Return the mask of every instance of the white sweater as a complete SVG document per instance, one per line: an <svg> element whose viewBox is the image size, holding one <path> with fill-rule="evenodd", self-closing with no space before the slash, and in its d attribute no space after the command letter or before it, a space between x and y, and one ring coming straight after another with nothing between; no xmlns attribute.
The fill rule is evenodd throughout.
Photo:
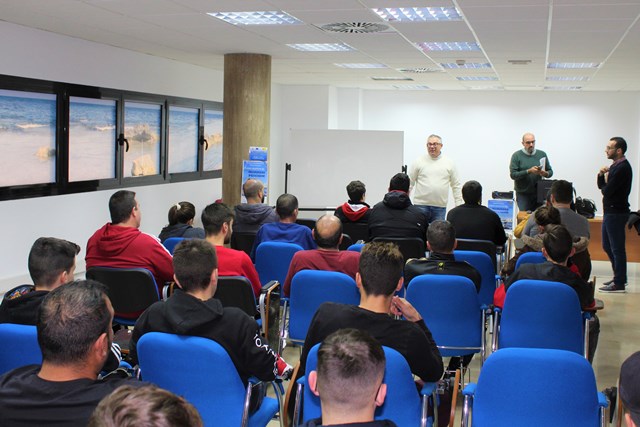
<svg viewBox="0 0 640 427"><path fill-rule="evenodd" d="M449 186L451 188L456 206L463 204L461 192L461 186L457 170L455 166L451 160L443 154L434 159L428 153L419 157L411 166L409 173L411 181L413 203L417 205L426 205L440 207L446 207L448 202Z"/></svg>

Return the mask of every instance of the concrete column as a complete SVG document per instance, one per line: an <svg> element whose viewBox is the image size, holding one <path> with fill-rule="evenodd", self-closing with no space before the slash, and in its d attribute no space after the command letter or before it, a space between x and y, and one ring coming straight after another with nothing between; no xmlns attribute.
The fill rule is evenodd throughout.
<svg viewBox="0 0 640 427"><path fill-rule="evenodd" d="M225 203L232 206L240 202L240 198L242 182L242 161L248 159L248 151L250 146L258 146L269 147L270 137L271 66L271 56L262 54L225 54L224 65L224 101L223 136L224 145L223 152L223 167L222 196Z"/></svg>

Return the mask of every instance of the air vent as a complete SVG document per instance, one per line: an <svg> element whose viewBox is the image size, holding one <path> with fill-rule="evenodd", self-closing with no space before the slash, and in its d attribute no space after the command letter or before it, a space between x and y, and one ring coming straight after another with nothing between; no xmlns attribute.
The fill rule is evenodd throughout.
<svg viewBox="0 0 640 427"><path fill-rule="evenodd" d="M532 61L533 60L518 59L516 60L508 60L507 62L512 65L529 65Z"/></svg>
<svg viewBox="0 0 640 427"><path fill-rule="evenodd" d="M435 73L442 72L442 70L437 68L426 68L422 67L424 68L401 68L397 70L404 73Z"/></svg>
<svg viewBox="0 0 640 427"><path fill-rule="evenodd" d="M379 23L353 22L348 22L346 23L334 23L322 25L320 28L325 31L329 32L340 33L371 33L382 32L388 30L389 26Z"/></svg>

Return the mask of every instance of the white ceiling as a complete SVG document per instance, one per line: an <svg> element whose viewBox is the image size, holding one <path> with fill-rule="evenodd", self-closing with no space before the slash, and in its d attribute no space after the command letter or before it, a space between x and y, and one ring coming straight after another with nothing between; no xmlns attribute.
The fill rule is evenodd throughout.
<svg viewBox="0 0 640 427"><path fill-rule="evenodd" d="M426 85L433 90L542 90L546 87L580 86L582 91L639 91L640 84L640 0L261 0L0 0L0 19L18 24L223 71L223 55L227 53L261 53L272 55L272 81L285 84L321 84L372 89L392 89L396 85ZM462 22L386 23L391 29L380 33L362 34L328 33L319 28L322 24L345 22L385 22L370 9L376 7L421 7L426 6L457 7L463 16ZM235 26L210 16L206 12L268 11L282 10L303 21L304 25L268 26ZM467 41L480 43L481 52L421 52L413 42ZM331 43L345 42L357 50L349 52L301 52L288 47L286 43ZM598 69L574 70L547 69L548 62L592 62L601 64ZM438 64L457 60L492 63L492 69L444 69ZM348 69L337 67L334 63L380 63L389 67L382 69ZM498 81L458 81L458 76L495 76ZM549 81L552 76L588 77L588 81ZM422 74L400 72L400 68L431 68L437 71ZM410 77L413 81L374 81L371 77ZM530 60L529 65L512 65L507 60Z"/></svg>

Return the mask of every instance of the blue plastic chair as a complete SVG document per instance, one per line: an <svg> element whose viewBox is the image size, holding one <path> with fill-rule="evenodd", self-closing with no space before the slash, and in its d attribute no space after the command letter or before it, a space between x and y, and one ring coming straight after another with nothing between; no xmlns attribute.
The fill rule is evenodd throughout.
<svg viewBox="0 0 640 427"><path fill-rule="evenodd" d="M363 243L354 243L347 248L347 250L351 251L360 252L362 251L362 248L366 245Z"/></svg>
<svg viewBox="0 0 640 427"><path fill-rule="evenodd" d="M542 253L543 252L526 252L521 255L518 258L515 269L517 270L520 266L520 265L528 263L537 264L546 262L546 259Z"/></svg>
<svg viewBox="0 0 640 427"><path fill-rule="evenodd" d="M200 337L189 337L157 332L150 332L142 336L138 342L137 347L140 368L143 379L183 397L197 408L202 418L205 426L266 426L279 410L279 399L265 397L259 409L253 414L248 415L248 407L251 385L245 386L227 352L215 341Z"/></svg>
<svg viewBox="0 0 640 427"><path fill-rule="evenodd" d="M516 347L558 349L570 351L580 354L585 354L585 342L588 342L588 336L583 337L583 317L578 297L575 291L567 285L562 283L536 280L518 280L509 287L506 293L504 306L496 324L494 349Z"/></svg>
<svg viewBox="0 0 640 427"><path fill-rule="evenodd" d="M277 280L280 284L284 284L289 268L292 259L295 253L304 249L300 245L292 243L273 241L267 241L259 244L256 250L255 266L259 276L261 283L267 283L272 280Z"/></svg>
<svg viewBox="0 0 640 427"><path fill-rule="evenodd" d="M443 357L462 356L480 352L483 361L485 357L485 308L481 306L475 286L471 280L463 276L445 275L421 275L412 279L407 290L407 299L422 316L432 335Z"/></svg>
<svg viewBox="0 0 640 427"><path fill-rule="evenodd" d="M479 295L479 299L481 304L489 306L493 303L493 297L500 280L500 276L495 273L495 269L490 257L486 253L478 251L471 251L455 250L454 255L456 261L465 261L472 265L480 274L482 279Z"/></svg>
<svg viewBox="0 0 640 427"><path fill-rule="evenodd" d="M463 413L463 426L484 427L536 427L543 426L586 427L604 426L604 408L608 405L603 393L598 393L594 372L589 362L575 353L562 350L511 348L498 351L489 356L479 376L477 384L469 384L463 391L465 398ZM470 414L473 421L469 425Z"/></svg>
<svg viewBox="0 0 640 427"><path fill-rule="evenodd" d="M385 373L383 381L387 386L387 393L384 404L376 409L375 420L391 419L399 426L431 426L433 421L431 417L427 418L428 397L435 394L435 383L427 383L418 394L413 376L407 362L401 354L393 349L383 346L386 359ZM320 344L315 344L307 356L305 375L297 381L296 407L294 415L294 422L298 421L301 403L303 409L302 414L303 422L316 418L321 418L320 398L312 393L306 379L311 371L316 370L317 364L317 354Z"/></svg>
<svg viewBox="0 0 640 427"><path fill-rule="evenodd" d="M42 354L38 343L36 326L4 323L6 324L0 324L0 354L0 375L16 368L28 365L42 363Z"/></svg>
<svg viewBox="0 0 640 427"><path fill-rule="evenodd" d="M295 343L303 344L312 319L319 306L325 302L335 302L347 304L358 305L360 301L360 294L354 279L344 273L328 271L312 270L302 270L295 274L291 282L290 299L284 299L284 320L288 318L289 330L289 340ZM285 336L286 321L282 324L282 336Z"/></svg>
<svg viewBox="0 0 640 427"><path fill-rule="evenodd" d="M165 248L172 254L173 254L175 247L181 242L186 239L183 237L172 237L165 239L166 240L162 243Z"/></svg>

